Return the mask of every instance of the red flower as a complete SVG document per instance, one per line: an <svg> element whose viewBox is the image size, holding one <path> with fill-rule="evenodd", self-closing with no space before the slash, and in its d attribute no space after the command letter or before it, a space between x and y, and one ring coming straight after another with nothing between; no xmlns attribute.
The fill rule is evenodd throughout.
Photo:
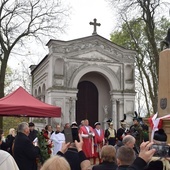
<svg viewBox="0 0 170 170"><path fill-rule="evenodd" d="M49 138L47 133L44 133L43 135L45 139L49 139Z"/></svg>
<svg viewBox="0 0 170 170"><path fill-rule="evenodd" d="M51 149L48 149L48 154L50 155L52 153Z"/></svg>
<svg viewBox="0 0 170 170"><path fill-rule="evenodd" d="M48 146L48 148L52 148L52 144L51 142Z"/></svg>

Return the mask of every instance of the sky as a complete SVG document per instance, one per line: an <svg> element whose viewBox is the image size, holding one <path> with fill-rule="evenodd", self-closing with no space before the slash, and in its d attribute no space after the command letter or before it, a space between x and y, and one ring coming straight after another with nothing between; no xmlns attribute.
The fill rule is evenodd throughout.
<svg viewBox="0 0 170 170"><path fill-rule="evenodd" d="M94 17L95 18L97 19L97 23L99 23L102 25L99 27L97 27L97 33L102 36L108 39L110 39L110 34L114 28L114 27L116 23L114 20L115 20L115 13L113 10L105 0L67 0L71 5L73 9L72 8L71 20L70 20L68 29L66 30L67 32L66 34L61 36L62 39L67 40L79 38L89 36L92 34L93 30L93 26L88 24L90 23L88 22L93 22Z"/></svg>
<svg viewBox="0 0 170 170"><path fill-rule="evenodd" d="M64 0L65 3L70 5L72 9L71 8L71 13L67 22L68 26L64 34L60 34L57 39L60 40L65 40L65 41L84 37L92 35L94 27L93 26L89 24L89 22L93 22L94 18L96 18L98 23L102 24L101 25L100 27L97 27L97 33L107 39L110 39L110 33L113 31L116 24L116 19L114 10L112 9L111 8L106 0ZM48 53L48 49L45 45L48 42L44 42L44 45L41 44L36 44L35 45L34 40L31 40L27 46L27 52L25 53L31 54L30 57L24 57L18 56L12 57L9 61L9 65L11 68L18 69L22 67L21 60L23 62L22 63L26 63L28 67L32 64L38 64Z"/></svg>
<svg viewBox="0 0 170 170"><path fill-rule="evenodd" d="M80 38L84 37L89 36L92 34L93 30L93 26L88 24L90 23L89 22L93 21L94 18L96 18L98 23L102 24L101 25L100 27L97 27L97 33L107 39L110 39L110 34L114 29L115 31L116 24L119 22L117 17L116 8L112 6L111 7L107 0L64 0L72 6L72 15L70 16L70 20L68 29L66 31L67 33L58 37L62 40L68 40ZM167 10L165 13L165 8L164 10L164 14L166 13L170 16L170 12L169 10L169 15ZM169 2L169 0L162 0L162 2ZM132 13L134 12L133 10Z"/></svg>
<svg viewBox="0 0 170 170"><path fill-rule="evenodd" d="M111 32L116 29L116 25L119 21L116 19L118 18L115 10L116 9L111 6L109 6L109 4L107 0L63 0L62 3L65 2L63 3L69 4L72 8L71 13L69 17L69 20L67 21L68 25L67 29L65 30L65 34L62 34L58 36L57 40L65 40L65 41L84 37L92 35L93 31L93 26L88 24L90 23L88 22L93 22L93 19L96 18L98 23L102 24L101 25L100 27L97 27L97 33L101 36L109 40ZM11 58L8 63L11 68L16 68L18 69L21 65L21 61L27 64L29 68L30 64L38 64L48 53L48 47L47 49L46 44L49 40L45 40L44 44L35 44L35 40L31 40L28 45L26 53L28 54L27 57L16 56ZM170 1L168 0L163 0L166 1Z"/></svg>

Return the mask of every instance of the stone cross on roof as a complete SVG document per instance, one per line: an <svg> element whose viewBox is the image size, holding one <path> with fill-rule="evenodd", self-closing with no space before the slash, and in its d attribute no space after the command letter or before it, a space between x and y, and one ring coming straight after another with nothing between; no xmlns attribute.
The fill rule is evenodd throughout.
<svg viewBox="0 0 170 170"><path fill-rule="evenodd" d="M94 25L94 30L92 34L92 35L96 35L97 33L96 27L102 25L99 23L97 23L97 19L95 17L94 22L90 22L89 24L92 25Z"/></svg>

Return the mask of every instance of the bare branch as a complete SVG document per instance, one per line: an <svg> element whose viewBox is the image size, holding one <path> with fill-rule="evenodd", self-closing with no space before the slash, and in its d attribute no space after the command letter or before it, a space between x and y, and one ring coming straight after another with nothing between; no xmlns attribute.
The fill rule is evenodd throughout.
<svg viewBox="0 0 170 170"><path fill-rule="evenodd" d="M59 33L63 32L66 25L66 23L69 12L70 6L64 7L60 0L21 0L23 1L15 0L1 0L0 11L0 47L1 51L0 58L1 63L0 82L0 99L4 94L4 88L5 72L7 65L8 60L12 51L15 50L16 45L20 43L24 44L23 38L28 36L32 36L36 38L41 41L45 36L52 37L56 37Z"/></svg>
<svg viewBox="0 0 170 170"><path fill-rule="evenodd" d="M143 93L145 97L146 105L149 114L151 109L148 104L150 99L152 105L152 109L155 114L157 110L157 102L158 82L159 60L159 46L160 36L155 34L163 30L159 28L169 28L169 23L163 27L158 24L162 17L159 15L162 14L160 10L168 9L168 5L170 5L166 3L166 7L162 8L163 2L160 0L108 0L113 2L117 2L116 6L119 10L119 24L126 25L123 30L127 33L128 37L127 46L130 46L137 51L139 55L136 59L136 63L138 75L137 79L141 84L143 88ZM139 18L142 20L142 30L138 30L135 29L135 24ZM138 32L139 31L141 35L138 35ZM122 23L120 21L124 21ZM134 23L134 25L130 24ZM163 31L162 34L163 36Z"/></svg>

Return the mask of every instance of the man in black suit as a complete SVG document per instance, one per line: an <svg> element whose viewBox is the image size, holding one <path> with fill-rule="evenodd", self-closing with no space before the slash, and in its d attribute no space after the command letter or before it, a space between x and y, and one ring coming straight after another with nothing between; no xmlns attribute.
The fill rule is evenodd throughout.
<svg viewBox="0 0 170 170"><path fill-rule="evenodd" d="M14 144L14 158L20 170L37 170L36 158L39 156L39 151L40 153L39 147L33 145L31 141L28 136L30 132L29 129L28 123L24 122L23 122L18 125L18 127L17 136L16 136Z"/></svg>

